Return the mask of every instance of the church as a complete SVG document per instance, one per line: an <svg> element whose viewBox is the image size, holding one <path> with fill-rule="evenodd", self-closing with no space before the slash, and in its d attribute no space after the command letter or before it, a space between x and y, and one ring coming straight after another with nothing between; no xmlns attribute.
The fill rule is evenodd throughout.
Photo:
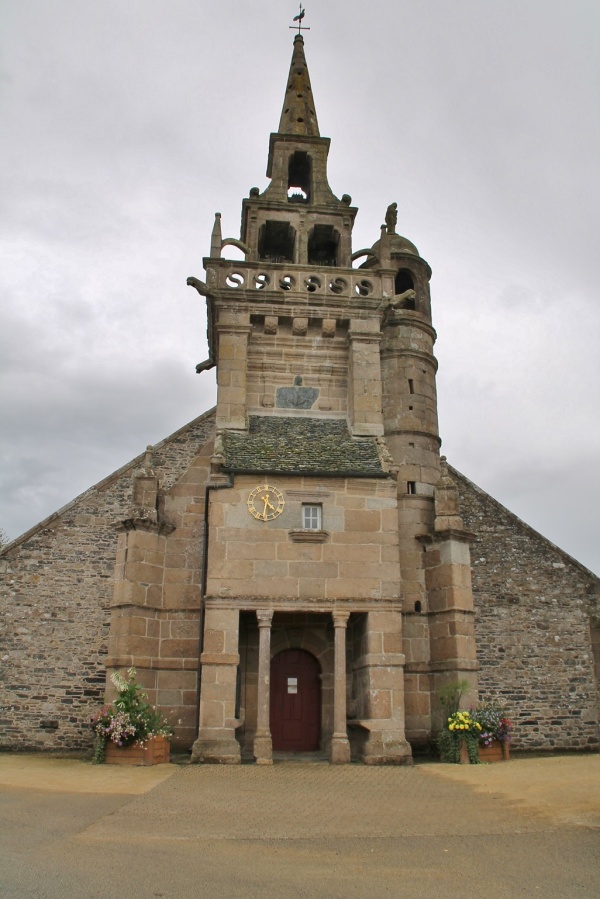
<svg viewBox="0 0 600 899"><path fill-rule="evenodd" d="M348 194L336 197L327 180L328 139L320 134L301 30L296 34L278 130L269 137L266 190L252 189L243 200L240 237L225 237L217 212L203 277L187 278L207 308L209 355L196 370L217 369L217 406L131 461L3 549L0 558L2 616L0 749L82 749L92 745L87 720L111 692L110 674L133 667L153 703L165 713L174 730L173 744L197 763L272 763L275 754L317 753L334 763L405 764L429 749L442 720L437 694L448 682L467 681L467 703L493 697L507 706L515 725L514 748L526 750L599 749L600 602L597 577L461 475L440 453L429 265L412 242L398 233L396 202L381 212L385 222L369 248L353 248L352 231L357 210Z"/></svg>

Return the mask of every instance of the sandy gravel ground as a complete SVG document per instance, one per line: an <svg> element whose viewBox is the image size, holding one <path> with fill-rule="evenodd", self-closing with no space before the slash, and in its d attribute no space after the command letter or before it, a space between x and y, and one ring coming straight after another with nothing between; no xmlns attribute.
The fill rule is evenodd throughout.
<svg viewBox="0 0 600 899"><path fill-rule="evenodd" d="M494 765L460 766L421 763L411 768L372 768L289 762L270 767L161 765L151 768L125 768L39 755L0 754L0 897L10 899L140 899L201 897L205 899L390 899L468 899L488 895L495 899L600 897L600 756L594 755L524 758Z"/></svg>
<svg viewBox="0 0 600 899"><path fill-rule="evenodd" d="M600 828L600 754L558 756L543 758L518 758L506 763L467 766L434 764L422 766L429 776L447 778L470 787L477 793L509 800L522 809L528 809L556 824L583 825Z"/></svg>

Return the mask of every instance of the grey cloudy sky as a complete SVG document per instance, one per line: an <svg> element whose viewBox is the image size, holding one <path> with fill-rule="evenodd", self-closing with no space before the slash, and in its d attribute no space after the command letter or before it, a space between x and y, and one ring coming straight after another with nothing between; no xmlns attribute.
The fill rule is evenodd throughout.
<svg viewBox="0 0 600 899"><path fill-rule="evenodd" d="M0 526L13 538L100 479L214 404L213 373L196 376L193 365L206 356L204 307L185 277L202 275L201 259L209 250L214 211L222 212L224 236L239 236L240 203L252 185L264 188L269 134L278 124L293 44L288 25L299 7L291 0L52 0L0 0L0 390ZM580 561L600 573L597 509L600 505L599 200L600 3L593 0L356 0L307 1L306 51L322 134L331 137L330 182L335 194L350 193L359 209L353 247L373 244L389 202L399 203L398 230L414 241L433 269L432 287L443 451L457 468Z"/></svg>

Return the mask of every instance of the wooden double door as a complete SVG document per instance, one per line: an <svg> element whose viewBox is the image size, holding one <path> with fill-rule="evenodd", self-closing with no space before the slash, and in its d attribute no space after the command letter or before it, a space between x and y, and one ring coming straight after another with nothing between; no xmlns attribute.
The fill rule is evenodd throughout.
<svg viewBox="0 0 600 899"><path fill-rule="evenodd" d="M270 672L270 725L273 749L281 751L315 751L319 749L321 730L321 682L319 661L310 653L300 649L286 649L272 658Z"/></svg>

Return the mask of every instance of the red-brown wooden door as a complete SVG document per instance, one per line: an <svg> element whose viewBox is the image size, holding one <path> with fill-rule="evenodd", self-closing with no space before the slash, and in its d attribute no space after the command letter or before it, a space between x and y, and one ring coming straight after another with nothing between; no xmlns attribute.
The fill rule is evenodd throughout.
<svg viewBox="0 0 600 899"><path fill-rule="evenodd" d="M290 649L280 652L271 660L270 725L274 750L287 751L314 751L319 749L321 722L321 690L320 667L316 658L306 651L298 649Z"/></svg>

